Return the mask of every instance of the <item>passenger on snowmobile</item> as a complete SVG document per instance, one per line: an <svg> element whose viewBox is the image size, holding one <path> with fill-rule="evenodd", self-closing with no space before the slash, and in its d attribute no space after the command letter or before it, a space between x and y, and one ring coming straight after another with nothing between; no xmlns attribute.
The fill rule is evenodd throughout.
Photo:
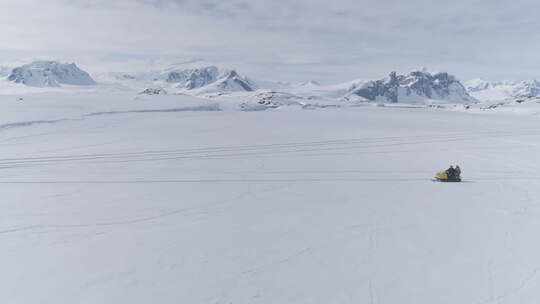
<svg viewBox="0 0 540 304"><path fill-rule="evenodd" d="M456 176L459 178L461 174L461 170L459 166L460 165L456 165L455 172Z"/></svg>
<svg viewBox="0 0 540 304"><path fill-rule="evenodd" d="M451 179L455 177L456 173L456 171L453 166L450 166L450 168L446 170L446 173L449 179Z"/></svg>

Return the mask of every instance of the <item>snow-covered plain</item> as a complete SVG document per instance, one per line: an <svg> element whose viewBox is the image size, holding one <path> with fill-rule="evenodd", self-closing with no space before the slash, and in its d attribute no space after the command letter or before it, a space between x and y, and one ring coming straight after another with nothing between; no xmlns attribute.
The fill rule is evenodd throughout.
<svg viewBox="0 0 540 304"><path fill-rule="evenodd" d="M540 119L532 115L485 115L486 111L472 109L472 113L431 108L408 108L364 106L307 110L297 106L246 112L226 104L180 95L142 96L127 92L51 92L28 95L0 95L0 189L2 196L0 203L0 303L367 303L374 304L537 303L540 299L540 246L537 241L540 228ZM432 183L434 172L456 163L463 168L464 183Z"/></svg>

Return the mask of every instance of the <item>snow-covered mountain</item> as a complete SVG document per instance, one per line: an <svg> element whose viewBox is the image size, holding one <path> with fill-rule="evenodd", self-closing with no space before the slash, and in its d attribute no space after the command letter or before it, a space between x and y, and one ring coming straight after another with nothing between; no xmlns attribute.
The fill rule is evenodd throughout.
<svg viewBox="0 0 540 304"><path fill-rule="evenodd" d="M255 103L267 106L275 107L283 105L321 106L338 105L342 104L344 100L354 102L372 102L409 103L424 104L432 102L461 103L469 103L478 101L469 95L461 83L453 76L447 73L440 73L432 74L426 71L415 71L405 75L399 75L393 71L388 77L378 80L359 80L333 85L322 85L314 81L299 83L292 83L260 81L260 87L244 77L240 77L236 72L232 71L227 75L219 78L216 82L196 90L196 95L200 93L215 93L206 95L212 98L220 98L231 99L226 95L231 95L237 99L248 100ZM237 93L255 91L255 94L235 94Z"/></svg>
<svg viewBox="0 0 540 304"><path fill-rule="evenodd" d="M467 92L470 93L476 92L492 88L495 83L487 81L483 79L477 78L478 79L467 80L469 81L464 81L463 84Z"/></svg>
<svg viewBox="0 0 540 304"><path fill-rule="evenodd" d="M78 68L75 63L67 64L54 61L35 61L35 62L14 68L8 76L8 80L17 83L21 83L28 86L43 87L57 87L62 84L75 85L95 85L96 83L88 73Z"/></svg>
<svg viewBox="0 0 540 304"><path fill-rule="evenodd" d="M517 99L530 98L540 97L540 82L534 79L535 80L527 80L518 82L514 84L513 97Z"/></svg>
<svg viewBox="0 0 540 304"><path fill-rule="evenodd" d="M237 72L233 70L229 70L222 74L213 82L207 85L202 87L199 91L203 93L229 92L249 92L254 91L258 88L256 84L252 81L245 77L240 76Z"/></svg>
<svg viewBox="0 0 540 304"><path fill-rule="evenodd" d="M423 103L430 100L463 103L476 101L473 97L469 95L462 84L453 76L445 72L441 73L432 74L426 71L415 71L405 75L399 75L395 72L391 72L388 77L378 80L361 81L352 85L344 98L348 100L390 102L395 103L399 102L414 103Z"/></svg>
<svg viewBox="0 0 540 304"><path fill-rule="evenodd" d="M476 79L465 82L465 87L469 93L479 100L484 101L525 100L523 99L540 98L540 82L537 80L527 80L515 82L508 81L498 82L491 82L480 79Z"/></svg>
<svg viewBox="0 0 540 304"><path fill-rule="evenodd" d="M198 61L178 64L164 68L150 71L97 74L98 79L103 88L110 90L119 88L145 94L184 94L207 98L222 98L226 96L265 105L269 104L270 99L273 106L294 104L307 105L338 105L345 101L358 102L377 102L426 104L432 102L467 103L476 101L455 77L447 73L430 73L424 70L401 75L393 71L386 78L374 80L358 80L332 85L323 85L313 81L295 83L260 80L256 82L239 74L236 70ZM83 85L92 85L96 83L89 74L81 70L74 64L64 64L52 61L38 61L12 69L7 79L12 82L39 87L56 87L62 84ZM529 88L536 87L539 83L530 83ZM482 89L480 82L473 87ZM471 82L469 92L474 92ZM492 84L483 84L486 87ZM523 92L527 91L524 85Z"/></svg>
<svg viewBox="0 0 540 304"><path fill-rule="evenodd" d="M120 83L129 86L139 86L143 87L154 86L159 86L169 88L172 92L174 89L187 92L191 94L226 92L248 92L256 90L258 87L256 83L246 77L241 76L234 70L225 68L221 68L214 65L201 65L196 65L192 64L188 65L179 65L159 70L140 73L112 73L102 76L105 81Z"/></svg>
<svg viewBox="0 0 540 304"><path fill-rule="evenodd" d="M215 82L220 76L220 71L217 67L213 66L207 66L198 68L167 71L161 76L166 82L178 84L178 86L188 89L196 89Z"/></svg>

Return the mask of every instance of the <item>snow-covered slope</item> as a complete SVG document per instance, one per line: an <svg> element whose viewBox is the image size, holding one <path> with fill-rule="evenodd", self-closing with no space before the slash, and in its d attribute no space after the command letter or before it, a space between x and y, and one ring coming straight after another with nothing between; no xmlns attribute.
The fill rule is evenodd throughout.
<svg viewBox="0 0 540 304"><path fill-rule="evenodd" d="M7 79L16 83L21 83L28 86L43 87L56 87L62 84L75 85L95 85L96 83L88 73L78 68L75 63L67 64L54 61L36 61L13 69Z"/></svg>
<svg viewBox="0 0 540 304"><path fill-rule="evenodd" d="M468 94L462 84L453 76L447 73L440 73L432 74L426 71L415 71L405 75L399 75L395 72L391 72L388 77L380 80L372 80L353 84L349 90L345 98L349 100L360 100L398 103L396 102L413 103L424 103L427 101L440 101L460 103L474 102L476 100Z"/></svg>
<svg viewBox="0 0 540 304"><path fill-rule="evenodd" d="M537 80L527 80L515 82L507 81L495 82L491 82L480 79L476 79L465 82L465 86L468 92L477 99L485 102L494 101L522 100L540 97L540 82Z"/></svg>

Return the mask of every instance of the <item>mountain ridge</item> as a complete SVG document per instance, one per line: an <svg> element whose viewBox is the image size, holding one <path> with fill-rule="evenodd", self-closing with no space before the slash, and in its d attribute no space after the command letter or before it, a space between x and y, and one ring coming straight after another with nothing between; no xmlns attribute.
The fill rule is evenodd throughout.
<svg viewBox="0 0 540 304"><path fill-rule="evenodd" d="M540 98L540 81L534 79L518 81L488 81L481 79L473 79L468 81L464 82L467 90L473 96L482 101L522 100L536 98Z"/></svg>
<svg viewBox="0 0 540 304"><path fill-rule="evenodd" d="M353 84L346 95L344 99L371 102L388 102L392 103L405 102L421 103L429 100L442 101L449 101L461 103L474 102L477 100L468 94L464 87L457 78L446 72L441 72L432 74L424 70L419 70L404 74L397 74L397 72L391 72L387 77L377 80L369 80L362 82Z"/></svg>

